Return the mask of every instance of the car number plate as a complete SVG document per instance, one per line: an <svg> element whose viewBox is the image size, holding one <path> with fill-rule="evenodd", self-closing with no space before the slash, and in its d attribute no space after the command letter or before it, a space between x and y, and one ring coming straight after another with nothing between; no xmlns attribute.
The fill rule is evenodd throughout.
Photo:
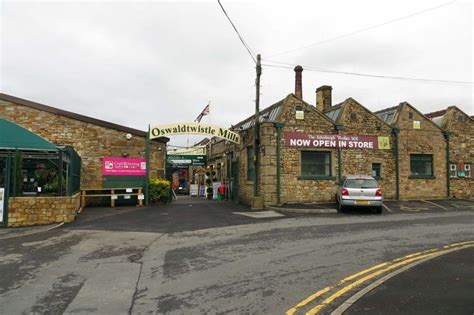
<svg viewBox="0 0 474 315"><path fill-rule="evenodd" d="M363 205L369 205L370 203L370 201L364 200L358 200L354 201L354 204Z"/></svg>

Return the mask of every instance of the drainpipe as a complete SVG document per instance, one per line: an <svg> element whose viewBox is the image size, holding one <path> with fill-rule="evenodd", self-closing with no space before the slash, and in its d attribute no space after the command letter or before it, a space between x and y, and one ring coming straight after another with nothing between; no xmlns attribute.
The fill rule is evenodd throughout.
<svg viewBox="0 0 474 315"><path fill-rule="evenodd" d="M449 131L445 131L443 132L446 142L446 167L447 173L446 178L447 192L447 196L449 199L450 195L450 133Z"/></svg>
<svg viewBox="0 0 474 315"><path fill-rule="evenodd" d="M277 132L276 137L276 164L277 162L276 169L276 201L277 205L281 205L281 151L281 131L284 125L281 123L275 123L276 131Z"/></svg>
<svg viewBox="0 0 474 315"><path fill-rule="evenodd" d="M400 198L400 175L399 154L399 137L400 129L396 128L392 128L392 133L395 138L394 148L395 158L395 163L396 183L396 199L399 200Z"/></svg>
<svg viewBox="0 0 474 315"><path fill-rule="evenodd" d="M342 177L342 155L341 148L338 148L337 150L338 166L338 181L340 184Z"/></svg>
<svg viewBox="0 0 474 315"><path fill-rule="evenodd" d="M337 149L338 168L338 182L341 182L342 176L342 149L340 148ZM339 124L336 124L335 126L335 130L337 133L338 135L344 128L344 126Z"/></svg>
<svg viewBox="0 0 474 315"><path fill-rule="evenodd" d="M62 178L63 176L63 153L62 149L59 149L58 156L59 159L58 164L58 192L59 196L63 196L63 188L62 190L63 182Z"/></svg>

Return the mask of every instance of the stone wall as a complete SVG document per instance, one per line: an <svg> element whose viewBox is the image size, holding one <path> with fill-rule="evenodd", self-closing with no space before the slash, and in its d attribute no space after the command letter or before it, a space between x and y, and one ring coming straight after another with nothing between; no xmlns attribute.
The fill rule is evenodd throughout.
<svg viewBox="0 0 474 315"><path fill-rule="evenodd" d="M66 222L70 222L74 221L76 213L80 205L80 195L79 193L72 196L64 197L10 197L8 200L8 226L12 227L38 225Z"/></svg>
<svg viewBox="0 0 474 315"><path fill-rule="evenodd" d="M443 120L443 126L450 134L450 141L449 145L450 155L450 163L455 163L459 169L464 169L465 164L471 164L471 177L467 177L463 178L459 177L455 178L450 178L450 196L456 198L468 198L472 196L474 189L473 166L474 168L474 120L454 106L448 108Z"/></svg>
<svg viewBox="0 0 474 315"><path fill-rule="evenodd" d="M73 147L82 159L81 176L81 189L92 189L101 188L103 183L102 170L102 157L107 156L120 157L124 155L131 157L145 157L145 137L134 134L130 140L125 139L126 132L117 130L78 120L10 102L0 100L0 116L5 118L41 136L52 143L59 145L69 145ZM163 176L165 167L164 158L167 144L152 141L151 148L150 177L154 178Z"/></svg>
<svg viewBox="0 0 474 315"><path fill-rule="evenodd" d="M281 203L294 203L315 202L330 201L334 200L336 189L335 183L337 176L337 151L333 149L303 149L290 147L286 147L283 138L283 133L288 131L294 132L330 134L335 134L334 124L322 113L290 94L285 100L285 103L279 119L284 125L282 131L281 154ZM301 179L301 151L320 151L331 152L331 177L326 179ZM301 106L304 112L304 120L296 119L296 106Z"/></svg>
<svg viewBox="0 0 474 315"><path fill-rule="evenodd" d="M430 120L426 118L414 108L407 103L403 103L399 111L396 125L400 130L399 144L400 174L400 199L447 198L447 193L446 142L442 130ZM433 156L433 178L414 178L410 172L410 154L429 154ZM414 121L420 122L419 129L414 128Z"/></svg>
<svg viewBox="0 0 474 315"><path fill-rule="evenodd" d="M354 149L342 150L342 176L362 174L367 175L372 175L372 163L381 163L381 176L378 180L380 184L384 198L393 200L396 196L396 187L394 149L391 126L387 124L375 115L353 99L349 99L345 103L344 109L338 122L343 125L343 129L342 133L345 135L352 135L385 136L390 138L390 149Z"/></svg>

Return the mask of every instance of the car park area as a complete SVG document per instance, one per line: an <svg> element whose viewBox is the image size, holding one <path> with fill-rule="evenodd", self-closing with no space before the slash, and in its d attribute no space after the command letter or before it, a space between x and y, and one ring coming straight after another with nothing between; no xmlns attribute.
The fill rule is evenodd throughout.
<svg viewBox="0 0 474 315"><path fill-rule="evenodd" d="M405 213L415 213L426 212L437 213L457 211L467 211L474 210L474 200L462 199L440 199L436 200L405 200L401 201L389 200L384 200L382 214L385 215ZM272 209L286 213L313 214L333 214L337 213L338 204L336 202L332 203L317 203L295 204L287 204L277 207L271 207ZM338 215L355 214L372 214L373 212L371 207L347 207L344 212Z"/></svg>

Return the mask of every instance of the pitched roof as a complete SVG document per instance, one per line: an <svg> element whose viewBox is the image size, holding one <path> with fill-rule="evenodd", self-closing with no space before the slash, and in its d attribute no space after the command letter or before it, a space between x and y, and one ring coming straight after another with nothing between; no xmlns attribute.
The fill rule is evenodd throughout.
<svg viewBox="0 0 474 315"><path fill-rule="evenodd" d="M446 109L442 109L444 110L441 110L425 114L424 114L426 117L431 119L432 118L441 116L445 115L447 110Z"/></svg>
<svg viewBox="0 0 474 315"><path fill-rule="evenodd" d="M140 130L120 125L106 121L75 113L67 111L61 109L38 103L6 94L0 92L0 100L18 104L35 109L46 112L76 120L92 124L103 127L120 131L144 137L146 137L147 132ZM165 143L169 141L169 138L165 137L161 137L152 140L156 140Z"/></svg>
<svg viewBox="0 0 474 315"><path fill-rule="evenodd" d="M285 98L270 106L262 110L260 110L259 119L260 122L275 122L280 112L286 98ZM238 131L241 130L245 130L254 126L255 122L255 116L253 115L231 127L231 129Z"/></svg>
<svg viewBox="0 0 474 315"><path fill-rule="evenodd" d="M25 149L30 150L53 151L57 151L57 147L43 138L24 128L14 123L0 117L0 149Z"/></svg>
<svg viewBox="0 0 474 315"><path fill-rule="evenodd" d="M401 102L399 105L392 107L387 108L374 112L375 115L388 124L391 125L395 123L396 115L397 112L400 108L402 104Z"/></svg>

